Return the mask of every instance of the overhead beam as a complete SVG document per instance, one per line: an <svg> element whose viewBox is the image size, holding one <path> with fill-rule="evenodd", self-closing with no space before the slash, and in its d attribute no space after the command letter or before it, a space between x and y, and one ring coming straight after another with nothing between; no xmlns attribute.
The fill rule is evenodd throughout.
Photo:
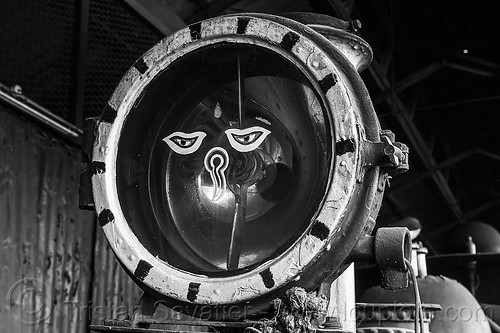
<svg viewBox="0 0 500 333"><path fill-rule="evenodd" d="M122 0L127 4L146 20L160 32L165 35L168 35L186 26L185 22L170 8L166 0Z"/></svg>
<svg viewBox="0 0 500 333"><path fill-rule="evenodd" d="M476 67L464 65L444 60L442 61L436 62L412 74L392 85L389 89L385 91L379 96L373 99L373 104L378 105L391 97L393 94L398 93L414 85L442 69L443 68L450 68L472 74L487 77L496 77L497 75L495 72L481 69ZM387 72L383 65L380 65L381 73L385 73Z"/></svg>
<svg viewBox="0 0 500 333"><path fill-rule="evenodd" d="M466 221L470 221L480 214L493 208L500 206L500 199L496 199L487 202L469 211L463 215L463 219L458 221L454 221L454 223L448 223L442 227L438 228L426 233L426 237L429 239L431 238L435 238L440 235L449 230L459 223L462 223Z"/></svg>
<svg viewBox="0 0 500 333"><path fill-rule="evenodd" d="M393 110L394 116L408 138L410 145L426 169L433 169L437 164L418 129L412 120L410 115L406 112L406 108L398 96L395 93L391 98L389 105ZM454 195L442 173L439 170L431 174L432 179L447 207L450 213L455 220L461 220L463 215L457 200ZM389 91L391 85L389 81L378 63L374 60L368 70L376 83L382 91ZM343 7L341 0L328 0L330 4L340 18L347 21L352 20L350 13Z"/></svg>
<svg viewBox="0 0 500 333"><path fill-rule="evenodd" d="M476 75L481 76L493 78L498 76L498 73L496 71L488 70L482 68L478 68L477 66L468 65L456 63L457 62L444 61L443 64L445 67L454 69L465 72L467 73Z"/></svg>
<svg viewBox="0 0 500 333"><path fill-rule="evenodd" d="M440 70L443 66L443 62L436 62L409 76L393 85L391 88L385 91L378 97L374 98L373 103L374 105L378 105L387 99L393 94L398 93L412 86ZM386 73L385 69L381 68L381 73Z"/></svg>
<svg viewBox="0 0 500 333"><path fill-rule="evenodd" d="M393 184L391 187L391 192L395 192L403 190L413 186L419 183L423 180L428 177L432 174L438 171L451 166L457 163L462 160L467 158L475 154L475 150L471 149L452 157L441 163L437 164L432 168L428 169L424 172L411 179L410 181L406 181L399 184Z"/></svg>
<svg viewBox="0 0 500 333"><path fill-rule="evenodd" d="M422 40L408 39L402 42L406 44L411 44L411 45L441 53L441 54L445 54L454 58L460 59L465 62L475 64L480 66L491 70L497 74L500 70L500 63L493 62L477 57L475 57L469 54L465 54L456 50L449 49L441 46L427 42L423 42Z"/></svg>
<svg viewBox="0 0 500 333"><path fill-rule="evenodd" d="M402 182L391 186L391 193L397 192L412 186L418 183L429 176L433 173L446 168L450 167L459 162L463 160L472 156L479 155L485 156L496 160L500 162L500 155L493 153L480 149L473 148L463 152L448 159L440 163L435 165L432 169L429 169L425 172L418 175L409 181Z"/></svg>
<svg viewBox="0 0 500 333"><path fill-rule="evenodd" d="M398 97L395 97L392 104L395 109L395 117L410 141L411 146L419 157L426 169L433 169L437 164L419 131L410 117L406 112L402 103ZM437 187L442 197L447 204L448 209L454 218L460 220L462 217L462 213L458 203L446 180L440 171L437 171L431 174L432 179ZM386 78L380 78L386 81L386 87L389 85Z"/></svg>
<svg viewBox="0 0 500 333"><path fill-rule="evenodd" d="M382 56L380 57L380 61L379 63L381 67L381 71L386 75L387 75L391 64L393 60L394 50L394 45L393 43L389 43L389 45L382 50Z"/></svg>

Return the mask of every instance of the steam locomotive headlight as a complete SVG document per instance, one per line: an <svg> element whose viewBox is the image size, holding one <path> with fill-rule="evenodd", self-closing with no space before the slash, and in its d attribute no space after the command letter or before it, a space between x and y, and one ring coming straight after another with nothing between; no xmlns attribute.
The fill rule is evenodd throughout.
<svg viewBox="0 0 500 333"><path fill-rule="evenodd" d="M368 217L376 212L378 168L366 168L361 162L360 141L378 139L379 128L370 102L355 68L330 42L304 25L288 19L260 14L214 18L188 27L163 40L138 60L121 81L101 118L94 144L93 161L102 167L93 177L93 187L99 219L114 252L139 285L157 297L181 304L208 304L214 307L226 304L250 303L252 313L268 306L270 299L286 286L297 281L306 288L314 287L329 274L340 274L350 251L363 232L369 231Z"/></svg>
<svg viewBox="0 0 500 333"><path fill-rule="evenodd" d="M307 76L292 62L281 55L263 47L225 42L203 47L177 60L148 84L133 107L124 125L118 149L117 172L118 195L122 209L137 206L131 211L123 210L130 227L149 251L165 262L188 272L213 276L231 275L279 256L304 233L323 198L332 159L332 151L328 115L324 103ZM139 135L125 135L134 132L141 128ZM130 170L130 165L137 165L135 170Z"/></svg>

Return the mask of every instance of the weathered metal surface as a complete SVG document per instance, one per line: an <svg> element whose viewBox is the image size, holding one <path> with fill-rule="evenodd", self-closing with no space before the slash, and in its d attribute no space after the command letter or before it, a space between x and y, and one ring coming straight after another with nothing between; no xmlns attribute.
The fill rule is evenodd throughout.
<svg viewBox="0 0 500 333"><path fill-rule="evenodd" d="M1 332L87 332L90 318L102 319L109 318L123 307L133 303L139 291L118 265L102 236L102 231L96 228L94 213L78 210L79 173L82 167L80 151L65 146L26 120L11 113L0 104L0 318ZM108 308L112 315L108 316L103 310ZM93 302L89 303L93 294Z"/></svg>
<svg viewBox="0 0 500 333"><path fill-rule="evenodd" d="M3 332L83 332L87 323L82 311L76 311L75 305L85 304L88 300L91 274L90 269L94 229L94 219L92 214L78 210L78 173L80 169L80 153L55 141L25 120L12 115L2 108L0 114L0 237L2 243L0 277L0 320Z"/></svg>
<svg viewBox="0 0 500 333"><path fill-rule="evenodd" d="M133 308L138 304L142 291L125 272L117 260L108 244L100 227L98 227L96 235L94 258L94 274L91 306L89 307L90 311L91 323L97 325L101 325L104 320L114 319L123 320L128 319L133 313Z"/></svg>
<svg viewBox="0 0 500 333"><path fill-rule="evenodd" d="M406 262L411 260L411 240L409 232L406 227L390 227L388 228L379 228L376 232L375 236L374 249L375 261L381 273L381 285L388 290L407 288L408 284L408 268Z"/></svg>
<svg viewBox="0 0 500 333"><path fill-rule="evenodd" d="M414 328L415 316L415 304L409 303L356 303L357 318L360 323L356 331L358 333L371 333L373 332L388 333L392 332L397 333L411 333L415 332ZM437 304L422 304L423 315L422 319L423 323L421 333L430 333L429 324L434 319L436 312L441 310L441 306Z"/></svg>
<svg viewBox="0 0 500 333"><path fill-rule="evenodd" d="M1 100L11 105L21 112L48 127L52 129L66 138L76 142L81 139L82 130L54 114L40 105L31 100L22 94L21 87L17 85L10 89L1 84L0 85L0 100Z"/></svg>
<svg viewBox="0 0 500 333"><path fill-rule="evenodd" d="M252 14L243 16L228 16L211 19L179 31L168 37L144 54L125 75L112 96L97 127L91 162L95 167L92 179L95 207L109 243L125 268L135 276L137 283L149 288L157 297L186 303L197 310L208 304L214 307L246 302L253 303L250 311L257 312L269 306L269 298L275 297L283 286L296 282L311 289L318 285L324 277L330 274L340 274L345 267L340 267L359 237L374 225L368 221L372 214L370 208L381 193L377 192L379 168L371 168L356 175L352 170L365 169L360 163L360 142L366 140L376 141L380 139L378 122L365 89L356 71L331 43L297 22L264 14ZM117 163L120 141L126 134L126 121L133 113L132 106L144 89L172 62L199 48L218 43L222 40L236 44L246 44L249 39L257 46L269 49L294 63L313 82L316 89L323 92L332 119L331 130L334 134L335 148L327 153L337 155L331 164L332 172L330 186L325 195L325 204L320 207L310 232L283 255L270 262L266 269L259 268L241 275L214 279L198 274L192 274L169 264L147 249L130 227L124 212L124 207L115 187L119 167ZM338 59L330 56L330 52L339 53ZM214 314L213 319L219 319L222 314Z"/></svg>
<svg viewBox="0 0 500 333"><path fill-rule="evenodd" d="M306 13L296 12L283 15L306 25L310 27L328 39L351 63L358 72L361 72L369 66L373 58L373 52L369 44L361 38L355 34L361 27L361 22L357 20L349 22L343 21L328 15L313 13Z"/></svg>

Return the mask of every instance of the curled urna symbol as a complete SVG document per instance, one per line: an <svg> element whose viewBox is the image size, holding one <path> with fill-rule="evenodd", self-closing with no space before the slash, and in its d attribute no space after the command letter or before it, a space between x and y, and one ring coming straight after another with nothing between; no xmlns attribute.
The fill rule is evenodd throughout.
<svg viewBox="0 0 500 333"><path fill-rule="evenodd" d="M212 201L216 201L220 199L226 190L227 184L225 172L229 164L229 156L226 150L220 147L215 147L207 152L204 160L204 164L206 169L210 174L212 180L213 186L213 190Z"/></svg>

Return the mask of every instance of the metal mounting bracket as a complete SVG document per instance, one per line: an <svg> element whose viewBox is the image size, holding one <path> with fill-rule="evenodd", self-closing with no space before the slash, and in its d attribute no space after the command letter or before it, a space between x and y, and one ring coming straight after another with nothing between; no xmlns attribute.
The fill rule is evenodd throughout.
<svg viewBox="0 0 500 333"><path fill-rule="evenodd" d="M380 134L381 142L364 141L362 144L363 160L363 165L368 166L379 166L384 168L387 173L401 173L406 171L409 169L408 156L409 151L408 146L399 142L395 142L395 134L389 130L382 130Z"/></svg>

